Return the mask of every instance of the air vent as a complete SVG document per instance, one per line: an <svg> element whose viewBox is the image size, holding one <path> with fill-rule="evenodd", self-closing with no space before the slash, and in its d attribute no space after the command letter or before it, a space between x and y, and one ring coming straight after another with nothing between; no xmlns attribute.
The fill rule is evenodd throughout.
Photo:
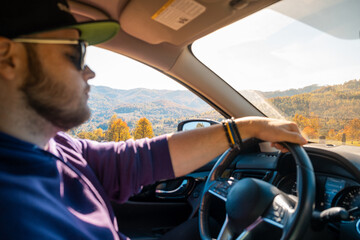
<svg viewBox="0 0 360 240"><path fill-rule="evenodd" d="M236 170L232 173L232 177L239 180L243 178L253 178L260 179L265 181L269 181L273 176L273 172L272 171L262 170Z"/></svg>

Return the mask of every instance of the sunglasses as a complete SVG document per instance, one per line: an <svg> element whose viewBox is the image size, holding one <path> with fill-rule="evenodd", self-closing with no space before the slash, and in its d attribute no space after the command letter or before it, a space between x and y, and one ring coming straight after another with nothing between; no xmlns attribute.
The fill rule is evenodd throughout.
<svg viewBox="0 0 360 240"><path fill-rule="evenodd" d="M83 71L85 68L85 61L86 49L88 45L87 41L81 40L60 39L46 39L26 38L15 38L11 40L19 43L28 43L49 44L60 44L75 45L76 47L77 52L79 53L79 57L69 57L69 58L76 68Z"/></svg>

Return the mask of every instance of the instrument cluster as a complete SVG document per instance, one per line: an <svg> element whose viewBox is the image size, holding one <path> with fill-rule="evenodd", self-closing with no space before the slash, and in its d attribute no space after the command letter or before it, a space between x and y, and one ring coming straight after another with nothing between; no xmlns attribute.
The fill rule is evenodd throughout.
<svg viewBox="0 0 360 240"><path fill-rule="evenodd" d="M342 190L337 194L333 200L333 206L340 207L342 207L348 211L351 219L356 219L360 218L360 186L350 186L352 187L347 187Z"/></svg>
<svg viewBox="0 0 360 240"><path fill-rule="evenodd" d="M321 175L316 175L316 187L317 191L316 198L316 209L320 211L327 209L331 207L341 207L347 210L349 214L351 220L360 219L360 185L352 180L337 178L339 177L333 177ZM281 178L277 185L279 189L288 194L297 195L296 182L296 174L290 174Z"/></svg>

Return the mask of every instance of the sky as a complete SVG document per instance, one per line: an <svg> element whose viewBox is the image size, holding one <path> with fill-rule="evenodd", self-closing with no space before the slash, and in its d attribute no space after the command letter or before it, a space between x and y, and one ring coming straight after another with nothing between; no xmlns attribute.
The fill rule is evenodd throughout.
<svg viewBox="0 0 360 240"><path fill-rule="evenodd" d="M96 76L89 84L96 85L106 86L117 89L127 89L125 90L136 88L160 89L175 90L184 90L185 88L170 78L159 72L158 71L127 57L114 53L110 51L95 47L89 47L87 50L86 62L96 74Z"/></svg>
<svg viewBox="0 0 360 240"><path fill-rule="evenodd" d="M359 55L360 51L360 40L347 40L336 38L277 12L265 10L217 31L194 43L193 48L195 55L237 90L253 90L270 91L304 87L312 84L325 85L332 85L355 79L360 79L359 71L360 61ZM129 89L141 87L152 89L165 89L176 90L184 88L173 80L151 68L128 58L111 52L94 47L88 47L87 64L96 72L97 76L90 84L107 86L120 89Z"/></svg>
<svg viewBox="0 0 360 240"><path fill-rule="evenodd" d="M289 17L270 10L266 10L235 23L228 28L224 28L212 35L200 40L194 44L194 53L200 55L199 59L205 59L205 64L209 66L236 89L241 90L251 89L265 91L284 90L292 88L301 88L312 84L325 85L332 85L355 79L360 79L359 69L360 63L360 43L359 39L353 40L341 39L330 35ZM213 46L213 51L206 51L209 46Z"/></svg>

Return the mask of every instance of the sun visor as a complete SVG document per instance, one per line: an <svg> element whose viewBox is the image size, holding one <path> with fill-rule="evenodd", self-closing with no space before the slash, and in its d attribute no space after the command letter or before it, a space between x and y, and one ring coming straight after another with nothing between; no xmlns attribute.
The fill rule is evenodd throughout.
<svg viewBox="0 0 360 240"><path fill-rule="evenodd" d="M151 1L147 0L132 0L127 5L121 15L119 20L122 30L132 36L151 44L159 44L165 42L178 46L182 45L186 45L203 36L248 15L277 1L277 0L256 1L250 0L240 2L245 3L242 7L230 6L230 1L216 0L155 0Z"/></svg>
<svg viewBox="0 0 360 240"><path fill-rule="evenodd" d="M323 32L325 32L335 37L346 39L359 39L360 21L360 1L356 0L337 0L315 1L308 1L288 0L275 5L271 9L309 25ZM293 6L297 4L297 8ZM333 24L335 20L337 24Z"/></svg>

